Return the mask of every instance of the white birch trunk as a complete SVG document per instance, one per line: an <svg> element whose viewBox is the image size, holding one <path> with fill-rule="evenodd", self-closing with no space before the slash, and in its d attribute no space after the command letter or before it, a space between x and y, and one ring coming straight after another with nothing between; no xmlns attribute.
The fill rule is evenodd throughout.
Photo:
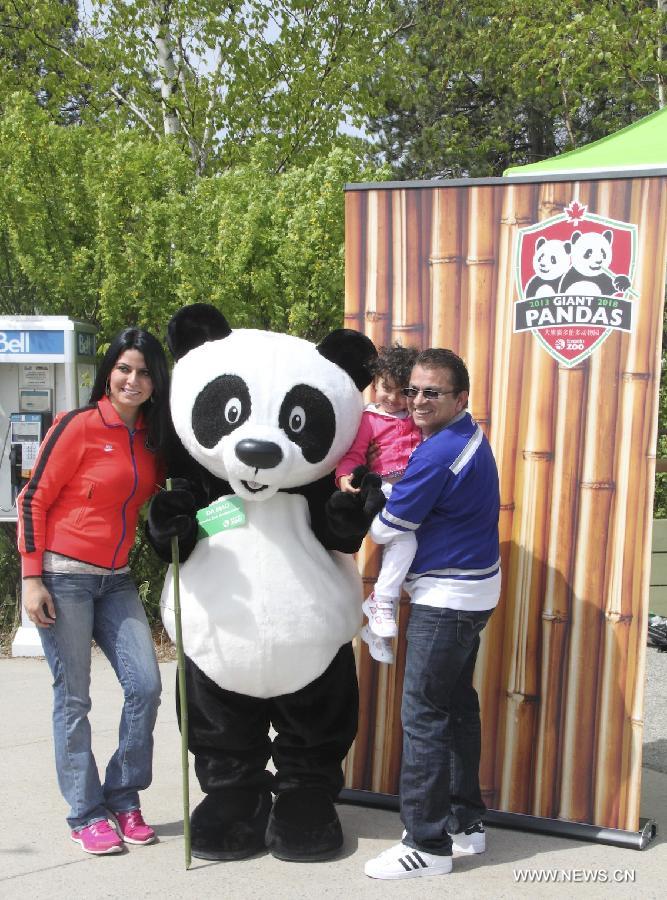
<svg viewBox="0 0 667 900"><path fill-rule="evenodd" d="M156 6L157 20L157 32L155 42L157 53L157 59L160 76L160 89L161 95L164 133L168 136L180 133L180 125L177 113L171 104L171 99L178 86L178 70L174 60L174 43L169 24L170 3L163 3Z"/></svg>

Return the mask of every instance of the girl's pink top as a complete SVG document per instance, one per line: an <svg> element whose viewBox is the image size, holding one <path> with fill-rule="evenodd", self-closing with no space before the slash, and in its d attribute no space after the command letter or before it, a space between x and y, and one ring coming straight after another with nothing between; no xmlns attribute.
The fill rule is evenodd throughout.
<svg viewBox="0 0 667 900"><path fill-rule="evenodd" d="M384 413L374 404L370 404L363 412L360 426L352 446L338 464L336 471L336 482L344 475L349 475L357 465L367 465L367 450L373 440L380 450L370 469L384 478L395 475L400 475L405 469L412 452L422 439L421 432L409 415L403 418Z"/></svg>

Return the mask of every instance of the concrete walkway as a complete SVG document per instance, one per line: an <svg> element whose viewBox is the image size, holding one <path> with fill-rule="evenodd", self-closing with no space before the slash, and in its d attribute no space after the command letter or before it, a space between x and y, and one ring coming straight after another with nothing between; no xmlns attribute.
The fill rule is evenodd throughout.
<svg viewBox="0 0 667 900"><path fill-rule="evenodd" d="M86 855L69 838L64 817L66 810L56 784L50 731L51 679L45 661L37 659L0 659L0 686L3 708L0 742L2 765L0 769L0 898L161 898L181 898L321 900L325 898L446 898L526 898L563 896L652 898L664 896L667 867L667 845L660 831L667 833L667 772L663 752L667 732L647 722L650 752L659 757L643 773L642 816L657 819L659 835L643 852L498 828L487 829L487 853L479 857L455 859L453 874L398 882L378 882L363 876L363 862L399 839L401 828L397 813L340 805L339 810L346 838L344 853L336 861L312 864L285 863L266 855L242 862L215 863L196 860L186 873L183 858L180 741L173 704L175 663L161 664L164 692L155 737L155 770L153 786L141 797L146 819L156 827L160 842L148 847L131 847L120 855L98 858ZM95 655L92 675L94 749L101 769L113 751L121 702L121 691L105 658ZM653 681L646 698L658 709L652 719L664 725L667 655L649 651ZM558 883L521 883L518 878L538 878L540 870ZM191 772L191 806L198 802L202 794Z"/></svg>

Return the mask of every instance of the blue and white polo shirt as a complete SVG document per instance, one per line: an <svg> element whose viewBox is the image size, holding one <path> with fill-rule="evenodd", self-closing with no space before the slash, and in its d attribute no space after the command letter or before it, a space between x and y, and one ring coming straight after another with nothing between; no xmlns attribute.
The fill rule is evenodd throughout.
<svg viewBox="0 0 667 900"><path fill-rule="evenodd" d="M489 443L480 427L464 409L442 429L429 437L413 451L404 475L394 486L387 504L374 523L371 536L380 543L385 543L398 533L415 532L417 540L417 550L404 585L413 602L463 609L488 609L496 606L500 588L500 563L498 525L500 500L497 468Z"/></svg>

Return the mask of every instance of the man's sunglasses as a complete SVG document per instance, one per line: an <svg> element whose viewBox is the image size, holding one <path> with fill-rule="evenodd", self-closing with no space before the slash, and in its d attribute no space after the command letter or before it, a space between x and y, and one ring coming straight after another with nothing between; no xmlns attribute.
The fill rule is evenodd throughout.
<svg viewBox="0 0 667 900"><path fill-rule="evenodd" d="M416 398L421 393L425 399L435 400L442 396L449 394L458 394L459 392L455 390L441 391L431 388L420 389L412 387L406 387L401 390L402 395L408 398Z"/></svg>

